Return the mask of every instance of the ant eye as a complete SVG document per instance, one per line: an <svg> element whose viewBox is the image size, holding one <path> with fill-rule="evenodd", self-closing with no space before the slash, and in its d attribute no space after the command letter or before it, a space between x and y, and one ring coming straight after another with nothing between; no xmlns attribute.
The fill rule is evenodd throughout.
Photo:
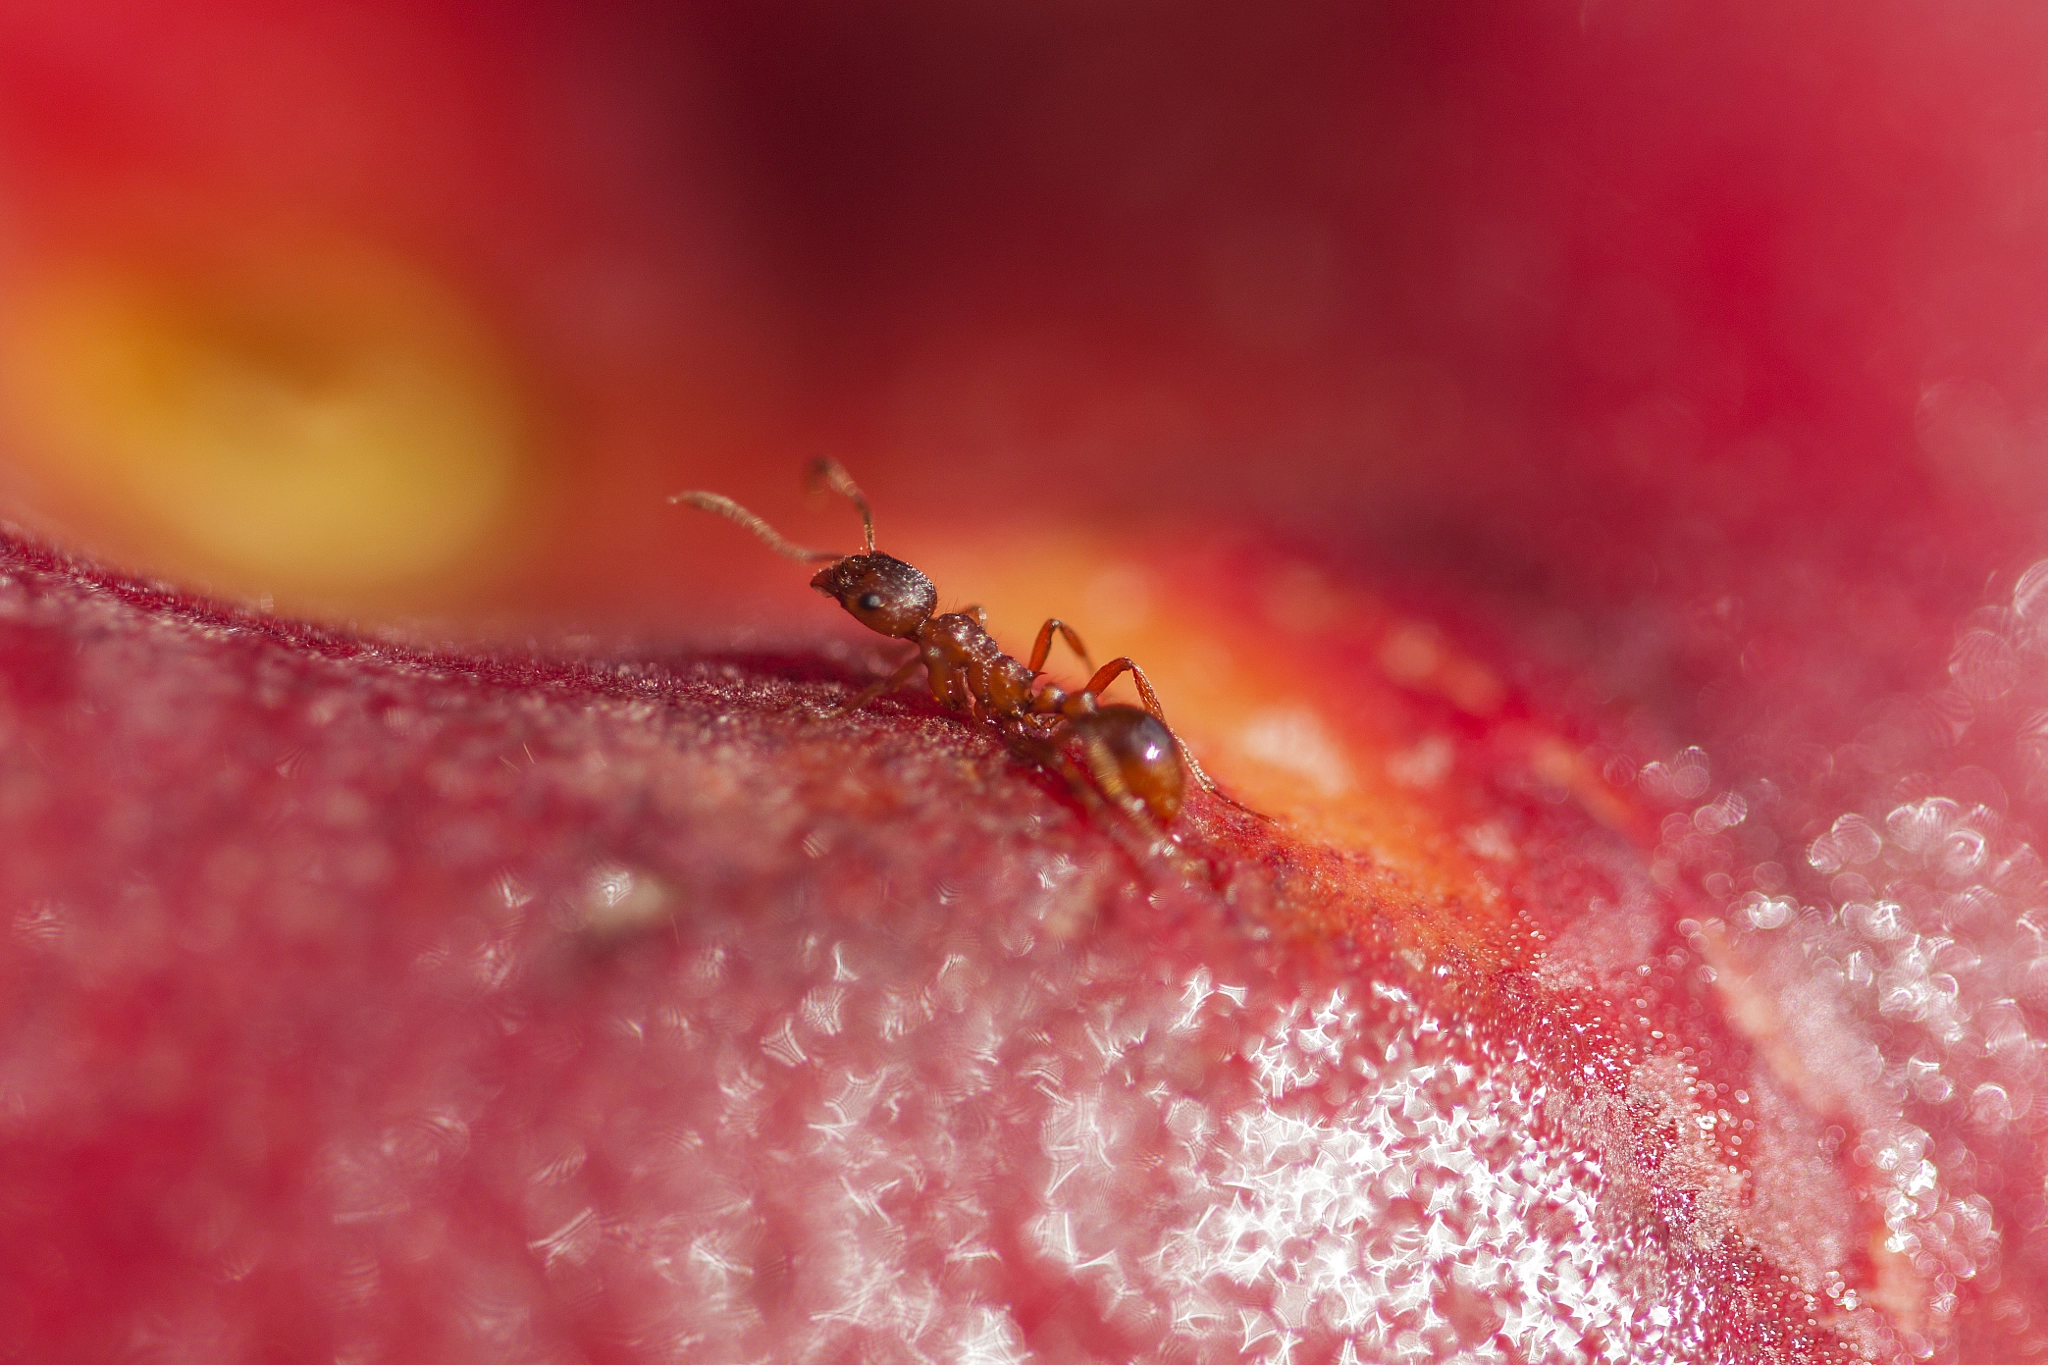
<svg viewBox="0 0 2048 1365"><path fill-rule="evenodd" d="M877 610L883 605L883 600L880 594L874 592L870 592L861 596L857 604L863 611L872 611Z"/></svg>

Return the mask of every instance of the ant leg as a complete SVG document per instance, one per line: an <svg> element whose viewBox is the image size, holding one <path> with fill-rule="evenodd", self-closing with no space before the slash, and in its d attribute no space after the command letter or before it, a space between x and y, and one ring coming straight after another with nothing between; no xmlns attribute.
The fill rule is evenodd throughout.
<svg viewBox="0 0 2048 1365"><path fill-rule="evenodd" d="M1058 743L1006 727L1006 736L1015 752L1058 774L1090 814L1112 809L1142 837L1142 845L1131 852L1157 855L1177 848L1156 825L1146 807L1124 783L1116 758L1098 738L1082 742L1082 764L1075 763Z"/></svg>
<svg viewBox="0 0 2048 1365"><path fill-rule="evenodd" d="M1057 744L1041 736L1027 733L1020 728L1004 726L1004 734L1013 751L1031 763L1054 772L1064 779L1075 796L1087 811L1096 812L1104 806L1104 799L1084 770L1072 762Z"/></svg>
<svg viewBox="0 0 2048 1365"><path fill-rule="evenodd" d="M1247 813L1272 823L1273 818L1246 805L1227 794L1207 775L1186 744L1167 720L1155 690L1141 668L1127 657L1120 657L1107 664L1093 675L1084 691L1098 695L1113 681L1125 673L1131 675L1147 712L1172 734L1179 758L1200 787L1209 794Z"/></svg>
<svg viewBox="0 0 2048 1365"><path fill-rule="evenodd" d="M1142 804L1125 783L1115 757L1098 738L1090 737L1082 742L1081 748L1087 775L1103 797L1127 814L1135 816L1143 812Z"/></svg>
<svg viewBox="0 0 2048 1365"><path fill-rule="evenodd" d="M973 688L972 682L965 670L958 670L952 676L950 686L951 704L972 719L985 719L985 709Z"/></svg>
<svg viewBox="0 0 2048 1365"><path fill-rule="evenodd" d="M838 709L845 711L858 710L877 698L902 686L924 662L922 650L915 654L886 679L872 684L841 704Z"/></svg>
<svg viewBox="0 0 2048 1365"><path fill-rule="evenodd" d="M1049 655L1054 633L1058 633L1089 670L1093 671L1095 667L1085 645L1075 631L1058 618L1049 618L1039 630L1027 666L1034 676L1042 671Z"/></svg>

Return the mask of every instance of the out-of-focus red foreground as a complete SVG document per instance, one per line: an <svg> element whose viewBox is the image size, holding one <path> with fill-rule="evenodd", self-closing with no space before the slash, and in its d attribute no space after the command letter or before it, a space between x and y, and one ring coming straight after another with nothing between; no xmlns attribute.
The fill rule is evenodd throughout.
<svg viewBox="0 0 2048 1365"><path fill-rule="evenodd" d="M207 1354L217 1359L896 1358L1343 1358L1852 1359L1926 1348L1951 1330L1957 1279L1996 1273L1998 1240L1971 1166L1935 1166L1928 1133L1904 1120L1871 1043L1835 1018L1859 998L1838 972L1805 984L1773 979L1761 930L1823 947L1844 936L1789 899L1748 892L1738 917L1673 884L1683 871L1742 862L1750 799L1714 785L1697 749L1644 771L1653 798L1678 805L1654 860L1624 836L1631 807L1516 718L1358 680L1378 722L1418 737L1393 763L1490 875L1413 879L1202 800L1180 824L1181 855L1161 858L929 703L833 714L844 666L795 659L439 657L222 611L10 545L4 569L9 945L6 1034L9 1344L29 1358ZM1956 862L1959 831L1981 830L1968 869L2016 895L2037 871L1987 815L1934 801L1891 820L1902 882ZM1893 990L1929 992L1942 947L1895 953ZM1183 565L1177 583L1215 601L1258 564L1240 558L1215 582ZM1837 824L1829 846L1863 867L1881 834ZM1340 624L1317 661L1360 670ZM1759 1019L1806 991L1808 1017Z"/></svg>

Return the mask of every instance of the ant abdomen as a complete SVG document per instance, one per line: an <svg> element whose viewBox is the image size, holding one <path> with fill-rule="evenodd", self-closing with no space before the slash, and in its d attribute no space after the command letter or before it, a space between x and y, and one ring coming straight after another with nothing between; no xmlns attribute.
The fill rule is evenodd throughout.
<svg viewBox="0 0 2048 1365"><path fill-rule="evenodd" d="M1069 722L1072 737L1080 742L1082 756L1097 787L1115 804L1141 803L1162 827L1172 823L1185 801L1185 779L1173 733L1162 722L1138 707L1111 703Z"/></svg>

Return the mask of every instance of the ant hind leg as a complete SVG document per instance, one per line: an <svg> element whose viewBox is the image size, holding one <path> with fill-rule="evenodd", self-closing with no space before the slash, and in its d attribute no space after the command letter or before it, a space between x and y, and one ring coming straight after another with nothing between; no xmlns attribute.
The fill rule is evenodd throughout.
<svg viewBox="0 0 2048 1365"><path fill-rule="evenodd" d="M1060 775L1088 811L1098 811L1107 807L1123 817L1126 829L1139 835L1139 846L1131 848L1131 852L1155 855L1175 851L1178 847L1161 830L1142 801L1126 786L1114 756L1099 739L1088 739L1082 743L1082 762L1077 764L1055 743L1044 743L1030 756Z"/></svg>
<svg viewBox="0 0 2048 1365"><path fill-rule="evenodd" d="M1035 675L1042 671L1048 658L1055 632L1063 639L1089 670L1093 671L1095 667L1084 643L1074 630L1058 618L1050 618L1040 627L1026 667Z"/></svg>

